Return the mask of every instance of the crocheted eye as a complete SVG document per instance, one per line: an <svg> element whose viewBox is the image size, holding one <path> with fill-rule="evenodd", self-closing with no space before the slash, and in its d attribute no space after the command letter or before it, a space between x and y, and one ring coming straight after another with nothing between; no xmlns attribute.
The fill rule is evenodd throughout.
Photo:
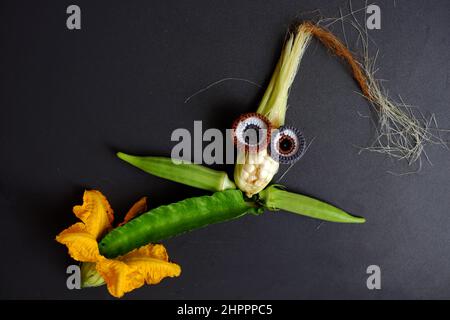
<svg viewBox="0 0 450 320"><path fill-rule="evenodd" d="M266 148L270 140L270 136L271 126L270 121L265 117L259 114L255 113L247 113L242 115L234 121L232 128L233 132L234 143L239 147L251 152L257 152Z"/></svg>
<svg viewBox="0 0 450 320"><path fill-rule="evenodd" d="M285 164L289 164L293 163L298 160L299 160L305 150L305 139L302 133L297 129L293 127L287 126L281 126L278 130L273 136L271 140L270 153L272 158L280 163Z"/></svg>

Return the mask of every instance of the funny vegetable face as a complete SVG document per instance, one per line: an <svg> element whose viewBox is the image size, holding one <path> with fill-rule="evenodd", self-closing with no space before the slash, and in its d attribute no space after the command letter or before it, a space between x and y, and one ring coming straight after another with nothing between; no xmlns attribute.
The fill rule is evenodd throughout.
<svg viewBox="0 0 450 320"><path fill-rule="evenodd" d="M118 297L145 284L155 284L167 277L180 276L181 270L177 264L170 262L165 248L160 244L154 244L199 228L239 218L247 214L259 215L266 211L283 211L325 221L340 223L365 223L364 218L354 216L334 206L312 198L284 190L283 186L271 184L281 165L292 165L304 155L306 148L306 139L301 129L297 128L298 119L290 119L286 113L289 93L303 55L313 36L339 57L346 61L365 98L382 112L388 112L395 124L408 121L380 91L369 72L353 56L344 44L327 30L313 23L306 22L297 26L289 33L268 86L255 112L243 114L235 120L230 119L234 144L238 152L232 181L226 172L214 170L198 164L174 161L170 158L158 156L136 156L121 152L117 153L118 158L154 176L203 190L209 194L155 207L148 210L146 198L141 199L130 210L121 224L113 225L114 214L106 198L99 191L89 190L85 192L82 205L75 206L73 211L80 221L60 233L55 240L67 246L72 258L83 263L83 287L106 284L110 293ZM414 131L404 135L418 133Z"/></svg>
<svg viewBox="0 0 450 320"><path fill-rule="evenodd" d="M233 131L233 139L238 149L237 162L235 166L234 179L239 189L245 192L246 196L250 198L264 189L270 182L278 171L280 164L291 164L299 160L305 149L305 139L302 133L298 129L288 126L284 126L274 129L270 121L265 117L257 113L251 113L240 116L234 123L232 127Z"/></svg>

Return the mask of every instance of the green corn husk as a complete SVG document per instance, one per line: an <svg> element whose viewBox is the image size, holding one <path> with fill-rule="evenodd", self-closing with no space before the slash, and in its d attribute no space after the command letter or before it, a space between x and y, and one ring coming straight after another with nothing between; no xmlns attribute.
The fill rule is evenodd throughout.
<svg viewBox="0 0 450 320"><path fill-rule="evenodd" d="M275 185L271 185L259 193L259 202L271 211L283 210L317 219L334 222L345 223L364 223L365 219L361 217L356 217L351 215L340 209L319 200L302 195L289 192L281 189L281 186Z"/></svg>
<svg viewBox="0 0 450 320"><path fill-rule="evenodd" d="M134 156L119 152L116 155L121 159L142 170L150 174L169 180L191 186L197 188L215 192L230 189L236 189L236 185L229 178L226 172L214 170L201 165L188 163L174 163L171 158L150 156L146 157Z"/></svg>
<svg viewBox="0 0 450 320"><path fill-rule="evenodd" d="M289 94L289 90L297 73L298 68L303 55L311 39L311 34L306 27L302 25L292 32L285 43L280 57L268 86L256 112L266 116L271 122L275 129L284 124L288 98Z"/></svg>

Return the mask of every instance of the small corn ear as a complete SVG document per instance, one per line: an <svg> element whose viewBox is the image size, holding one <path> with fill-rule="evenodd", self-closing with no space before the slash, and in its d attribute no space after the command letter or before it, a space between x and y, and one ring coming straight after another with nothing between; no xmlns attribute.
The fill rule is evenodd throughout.
<svg viewBox="0 0 450 320"><path fill-rule="evenodd" d="M229 178L226 172L214 170L201 165L189 163L174 163L171 158L163 157L157 157L151 156L147 157L133 156L120 152L116 155L121 159L142 170L150 174L169 180L191 186L197 188L214 192L219 191L236 188L235 184Z"/></svg>
<svg viewBox="0 0 450 320"><path fill-rule="evenodd" d="M311 39L311 33L305 26L301 25L293 32L289 36L285 43L280 57L268 86L256 112L268 118L274 128L278 128L285 123L285 119L289 90L292 84L296 74L302 57ZM245 192L246 196L250 197L256 194L265 188L270 182L279 169L279 163L272 159L266 150L262 150L255 154L244 152L240 155L238 153L238 162L235 167L234 175L234 179L239 189Z"/></svg>
<svg viewBox="0 0 450 320"><path fill-rule="evenodd" d="M343 223L364 223L365 219L361 217L356 217L349 214L340 209L321 201L306 196L285 191L280 188L280 186L272 185L259 193L259 201L267 208L272 211L279 210L283 210L321 220Z"/></svg>

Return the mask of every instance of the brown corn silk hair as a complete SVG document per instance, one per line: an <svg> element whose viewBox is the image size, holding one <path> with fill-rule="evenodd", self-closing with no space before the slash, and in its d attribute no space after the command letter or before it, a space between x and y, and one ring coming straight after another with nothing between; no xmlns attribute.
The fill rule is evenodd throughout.
<svg viewBox="0 0 450 320"><path fill-rule="evenodd" d="M358 83L364 96L369 100L372 101L372 98L370 93L367 79L358 61L354 57L350 51L336 36L329 31L310 22L305 22L302 26L306 26L306 30L319 40L324 46L330 50L339 57L345 60L349 65L352 71L353 77Z"/></svg>

